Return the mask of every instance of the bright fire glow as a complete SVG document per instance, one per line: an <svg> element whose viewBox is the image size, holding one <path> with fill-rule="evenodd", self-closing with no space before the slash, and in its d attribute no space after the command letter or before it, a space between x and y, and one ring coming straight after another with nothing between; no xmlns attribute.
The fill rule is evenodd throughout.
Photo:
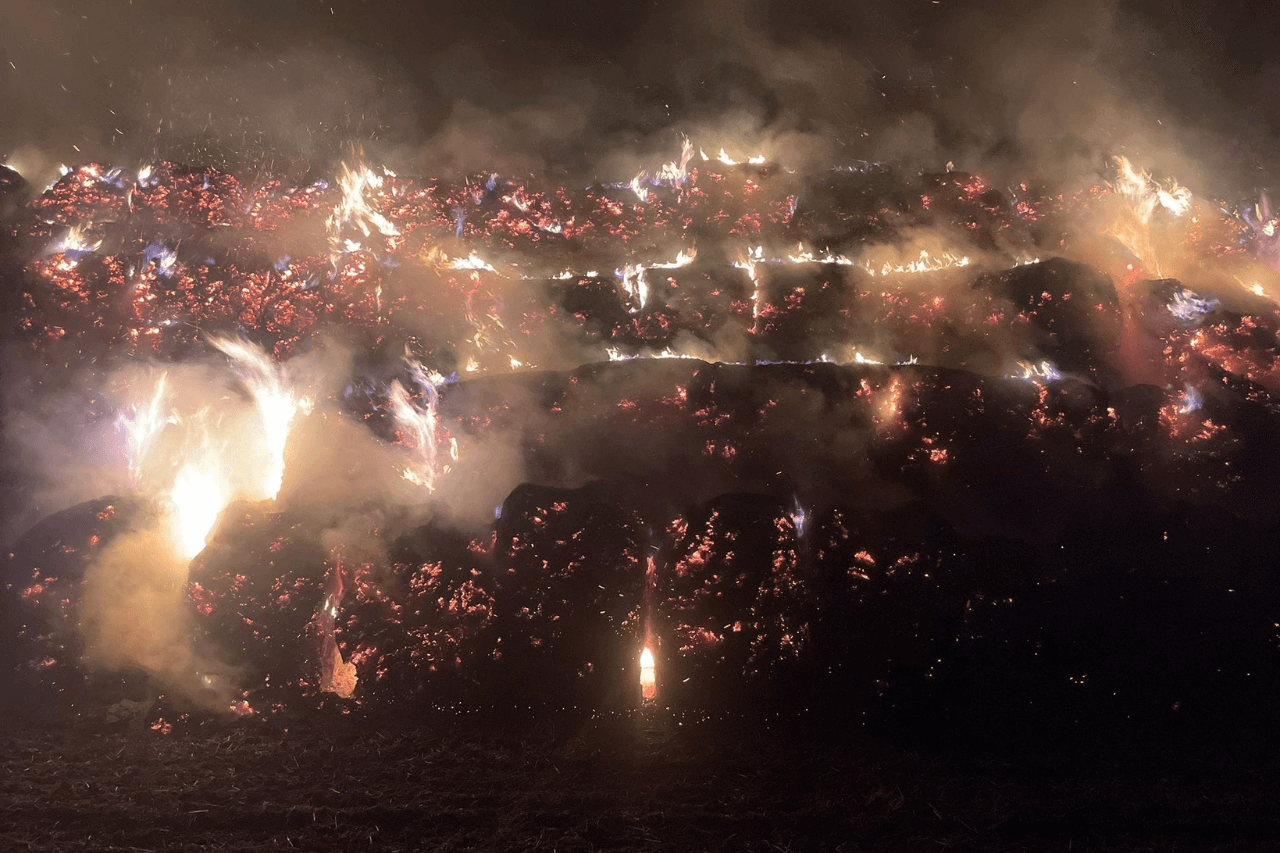
<svg viewBox="0 0 1280 853"><path fill-rule="evenodd" d="M186 560L192 559L205 547L206 541L229 497L224 485L204 463L188 463L176 475L170 495L172 506L171 529L179 556Z"/></svg>
<svg viewBox="0 0 1280 853"><path fill-rule="evenodd" d="M1116 156L1114 160L1118 173L1112 188L1128 200L1142 223L1146 224L1157 206L1164 208L1176 218L1184 215L1191 209L1192 195L1189 190L1170 180L1163 186L1154 181L1149 174L1136 170L1130 161L1122 156Z"/></svg>
<svg viewBox="0 0 1280 853"><path fill-rule="evenodd" d="M655 700L657 695L656 684L656 667L654 654L649 646L645 646L640 655L640 682L643 700L647 702Z"/></svg>
<svg viewBox="0 0 1280 853"><path fill-rule="evenodd" d="M444 383L445 377L433 371L429 371L413 359L406 357L406 363L415 382L422 390L422 405L416 404L409 390L398 380L393 381L389 390L391 412L403 443L413 451L414 459L402 469L402 475L407 481L434 491L439 476L450 469L441 465L438 428L439 387ZM450 456L455 460L459 457L455 439L450 445Z"/></svg>
<svg viewBox="0 0 1280 853"><path fill-rule="evenodd" d="M165 410L168 394L167 373L162 373L158 379L148 402L142 406L131 406L127 412L121 412L116 422L124 433L126 457L130 482L136 486L139 480L143 463L149 450L166 426L175 422L174 417Z"/></svg>
<svg viewBox="0 0 1280 853"><path fill-rule="evenodd" d="M623 288L631 301L630 313L637 313L647 306L650 287L646 277L646 271L653 269L673 269L685 266L693 262L697 254L696 249L681 249L673 262L631 265L627 264L619 274L623 282Z"/></svg>
<svg viewBox="0 0 1280 853"><path fill-rule="evenodd" d="M237 373L253 397L263 428L263 436L268 453L268 463L263 470L260 487L261 496L274 499L280 491L285 467L285 448L296 417L311 410L311 401L295 392L285 380L282 369L267 353L242 339L212 338L210 343L233 360Z"/></svg>
<svg viewBox="0 0 1280 853"><path fill-rule="evenodd" d="M385 177L363 164L357 164L354 168L342 163L339 184L342 194L341 200L327 220L330 242L334 256L360 248L361 244L344 238L342 234L347 227L355 227L366 239L375 231L385 236L396 236L400 233L396 226L370 205L369 198L382 189Z"/></svg>
<svg viewBox="0 0 1280 853"><path fill-rule="evenodd" d="M1156 210L1162 208L1175 219L1184 216L1190 211L1193 199L1190 191L1171 180L1163 184L1157 183L1147 173L1138 171L1126 157L1118 156L1113 159L1118 173L1111 189L1126 202L1127 212L1117 216L1104 230L1145 264L1150 264L1157 274L1162 274L1153 242L1151 219Z"/></svg>
<svg viewBox="0 0 1280 853"><path fill-rule="evenodd" d="M673 183L681 183L687 175L687 164L693 158L694 148L688 137L684 137L682 143L682 150L679 160L664 164L658 174L658 180L663 181L669 181Z"/></svg>
<svg viewBox="0 0 1280 853"><path fill-rule="evenodd" d="M82 224L71 227L63 239L55 243L52 248L52 252L59 252L76 257L95 252L101 247L102 243L100 239L96 241L90 241L88 234L88 224Z"/></svg>
<svg viewBox="0 0 1280 853"><path fill-rule="evenodd" d="M630 181L630 188L642 202L647 202L649 195L649 188L645 185L649 173L645 170L643 170Z"/></svg>
<svg viewBox="0 0 1280 853"><path fill-rule="evenodd" d="M496 269L490 264L472 252L465 258L456 258L449 261L448 267L452 269L463 270L484 270L496 273Z"/></svg>

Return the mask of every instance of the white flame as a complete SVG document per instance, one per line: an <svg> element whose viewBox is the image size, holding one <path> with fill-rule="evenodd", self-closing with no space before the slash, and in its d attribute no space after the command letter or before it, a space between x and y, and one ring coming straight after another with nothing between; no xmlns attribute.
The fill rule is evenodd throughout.
<svg viewBox="0 0 1280 853"><path fill-rule="evenodd" d="M649 190L645 184L648 174L646 170L642 170L630 181L630 188L638 197L643 202L648 202Z"/></svg>
<svg viewBox="0 0 1280 853"><path fill-rule="evenodd" d="M186 560L193 559L205 546L207 538L229 498L225 485L206 462L190 462L178 471L170 493L170 500L172 505L171 528L179 556Z"/></svg>
<svg viewBox="0 0 1280 853"><path fill-rule="evenodd" d="M801 243L797 248L797 253L786 256L788 260L795 263L812 263L829 264L852 265L853 261L842 255L834 255L828 250L824 255L817 255L811 250L806 250Z"/></svg>
<svg viewBox="0 0 1280 853"><path fill-rule="evenodd" d="M646 264L626 265L620 273L624 290L630 298L631 304L630 313L636 313L647 306L650 288L646 275L646 270L657 269L673 269L682 267L692 263L696 256L696 249L681 249L674 261Z"/></svg>
<svg viewBox="0 0 1280 853"><path fill-rule="evenodd" d="M463 270L484 270L496 273L496 269L489 263L472 252L465 258L455 258L450 260L447 266L452 269Z"/></svg>
<svg viewBox="0 0 1280 853"><path fill-rule="evenodd" d="M389 391L391 412L398 429L404 433L405 444L413 451L415 458L402 469L402 475L407 481L433 491L439 476L449 470L447 466L442 466L439 459L438 410L439 388L446 378L438 373L426 370L422 365L406 355L405 361L415 381L423 390L423 402L421 406L416 405L410 393L399 380L392 381ZM458 457L456 441L452 441L450 450L451 456L455 461Z"/></svg>
<svg viewBox="0 0 1280 853"><path fill-rule="evenodd" d="M156 383L148 402L142 406L130 406L128 412L122 412L116 419L125 436L125 449L129 476L132 484L137 485L143 463L150 449L166 426L175 422L174 416L166 411L168 393L167 373L162 373Z"/></svg>
<svg viewBox="0 0 1280 853"><path fill-rule="evenodd" d="M1126 198L1142 223L1146 224L1157 207L1163 207L1176 218L1185 215L1190 209L1193 198L1189 190L1172 180L1162 186L1153 180L1148 173L1137 171L1129 160L1122 156L1116 156L1114 160L1118 173L1116 180L1112 185L1115 191Z"/></svg>
<svg viewBox="0 0 1280 853"><path fill-rule="evenodd" d="M950 268L962 268L970 265L970 259L966 256L959 256L949 253L933 256L926 250L921 250L918 260L905 264L884 263L879 269L879 275L884 276L899 274L913 274L929 272ZM865 267L874 275L877 271L869 265Z"/></svg>
<svg viewBox="0 0 1280 853"><path fill-rule="evenodd" d="M1048 360L1043 360L1038 363L1026 362L1018 362L1021 374L1013 374L1008 378L1022 379L1034 382L1057 381L1062 379L1062 373Z"/></svg>
<svg viewBox="0 0 1280 853"><path fill-rule="evenodd" d="M278 494L283 481L286 445L295 420L299 414L310 412L312 402L291 388L285 378L281 367L265 351L242 339L222 338L210 338L212 345L230 357L235 365L237 373L253 398L260 417L265 445L268 452L268 464L263 470L260 486L261 496L274 499Z"/></svg>
<svg viewBox="0 0 1280 853"><path fill-rule="evenodd" d="M56 242L52 247L52 253L89 253L96 252L102 245L102 239L91 242L87 232L90 226L88 222L70 228L62 240Z"/></svg>
<svg viewBox="0 0 1280 853"><path fill-rule="evenodd" d="M687 175L687 164L692 159L694 152L693 146L687 136L683 138L681 155L679 160L664 164L658 174L658 180L663 181L668 181L679 184Z"/></svg>
<svg viewBox="0 0 1280 853"><path fill-rule="evenodd" d="M364 237L369 237L375 230L385 236L396 236L400 233L396 226L370 205L369 198L382 189L385 178L362 163L353 168L343 162L338 182L343 196L327 220L331 246L336 255L360 248L361 243L343 238L343 230L348 227L356 227Z"/></svg>

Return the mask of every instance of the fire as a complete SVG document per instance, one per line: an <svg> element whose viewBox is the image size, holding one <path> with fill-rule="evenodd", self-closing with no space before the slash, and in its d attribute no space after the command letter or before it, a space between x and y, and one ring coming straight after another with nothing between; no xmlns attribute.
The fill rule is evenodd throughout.
<svg viewBox="0 0 1280 853"><path fill-rule="evenodd" d="M922 250L916 260L906 264L899 264L885 263L879 268L879 275L884 276L899 274L910 274L930 272L950 268L962 268L970 265L970 259L966 256L959 256L949 253L944 253L940 255L932 255L926 250ZM875 276L876 270L867 264L867 269Z"/></svg>
<svg viewBox="0 0 1280 853"><path fill-rule="evenodd" d="M479 257L476 253L472 252L465 258L459 258L451 259L447 265L450 269L465 270L484 270L492 272L496 272L495 268L485 260Z"/></svg>
<svg viewBox="0 0 1280 853"><path fill-rule="evenodd" d="M811 250L806 250L802 244L798 244L796 253L786 256L789 261L795 263L811 263L853 265L853 261L842 255L834 255L829 252L819 256Z"/></svg>
<svg viewBox="0 0 1280 853"><path fill-rule="evenodd" d="M726 165L733 166L740 165L741 161L736 160L729 156L724 147L721 147L715 159ZM761 154L757 154L748 156L747 162L754 165L760 165L766 163L766 157ZM707 156L705 152L700 150L701 158L705 161L712 159Z"/></svg>
<svg viewBox="0 0 1280 853"><path fill-rule="evenodd" d="M640 682L642 698L645 702L653 702L657 697L655 657L650 647L646 644L640 655Z"/></svg>
<svg viewBox="0 0 1280 853"><path fill-rule="evenodd" d="M85 223L71 227L62 239L53 244L51 251L55 253L62 253L71 258L73 264L80 256L96 252L102 246L102 240L91 241L88 232L91 223Z"/></svg>
<svg viewBox="0 0 1280 853"><path fill-rule="evenodd" d="M327 583L329 590L321 606L315 614L314 623L319 635L319 647L320 689L343 698L352 698L358 683L357 668L352 662L344 660L336 640L336 621L344 591L342 559L340 553L335 552L333 565L330 569Z"/></svg>
<svg viewBox="0 0 1280 853"><path fill-rule="evenodd" d="M687 175L687 164L692 158L695 151L692 144L687 136L683 138L681 155L678 161L669 162L662 167L658 174L658 180L663 181L669 181L675 184L683 182Z"/></svg>
<svg viewBox="0 0 1280 853"><path fill-rule="evenodd" d="M286 382L282 369L262 350L243 340L227 338L212 338L210 343L233 360L237 373L253 397L261 422L264 440L268 453L268 464L263 470L260 488L261 496L273 499L277 497L282 484L285 465L285 450L292 427L299 414L309 412L313 403L307 398L299 395Z"/></svg>
<svg viewBox="0 0 1280 853"><path fill-rule="evenodd" d="M631 189L642 202L647 202L649 197L649 189L645 185L648 175L647 170L641 170L631 181L629 185Z"/></svg>
<svg viewBox="0 0 1280 853"><path fill-rule="evenodd" d="M1009 378L1020 379L1038 383L1058 381L1062 379L1062 374L1052 363L1043 359L1040 363L1020 362L1018 366L1021 372L1010 376Z"/></svg>
<svg viewBox="0 0 1280 853"><path fill-rule="evenodd" d="M367 239L375 231L387 237L397 236L401 233L396 226L369 204L369 197L379 192L384 185L384 177L362 163L352 168L343 162L339 182L342 195L340 203L335 207L327 222L332 252L335 257L360 248L362 243L343 238L345 228L354 227Z"/></svg>
<svg viewBox="0 0 1280 853"><path fill-rule="evenodd" d="M438 477L449 470L448 466L442 466L440 462L438 407L439 399L438 389L445 381L445 377L438 373L426 370L421 364L406 355L406 363L415 382L422 390L423 402L420 406L415 403L408 389L398 380L393 381L389 389L391 413L404 443L413 451L415 459L402 469L402 475L405 480L434 492ZM458 457L456 440L451 440L450 455L455 461Z"/></svg>
<svg viewBox="0 0 1280 853"><path fill-rule="evenodd" d="M1183 216L1191 209L1192 193L1174 181L1169 181L1163 186L1154 181L1148 173L1137 171L1128 159L1122 156L1117 156L1113 159L1119 173L1112 187L1129 202L1143 224L1147 223L1157 207L1163 207L1176 218Z"/></svg>
<svg viewBox="0 0 1280 853"><path fill-rule="evenodd" d="M186 464L176 475L169 497L172 508L170 523L171 534L179 556L188 561L196 556L205 546L207 538L229 498L225 485L207 463L193 463Z"/></svg>
<svg viewBox="0 0 1280 853"><path fill-rule="evenodd" d="M626 265L618 274L622 278L623 286L631 304L629 308L630 313L637 313L646 307L650 290L646 275L647 270L656 269L674 269L686 266L694 261L697 254L696 249L681 249L673 261L664 263L660 262L649 264Z"/></svg>
<svg viewBox="0 0 1280 853"><path fill-rule="evenodd" d="M1174 219L1181 218L1191 210L1193 198L1189 190L1172 180L1159 184L1148 173L1138 171L1126 157L1116 156L1113 161L1117 169L1117 177L1111 185L1114 192L1126 202L1126 211L1106 228L1105 232L1119 242L1143 263L1152 265L1157 274L1162 274L1152 240L1151 223L1153 216L1158 209L1163 209Z"/></svg>
<svg viewBox="0 0 1280 853"><path fill-rule="evenodd" d="M165 411L168 396L167 373L162 373L158 379L148 402L141 407L131 406L128 412L118 415L117 422L125 437L125 451L130 482L136 486L139 481L143 463L151 447L166 426L175 422L174 417Z"/></svg>
<svg viewBox="0 0 1280 853"><path fill-rule="evenodd" d="M752 301L752 314L753 322L750 330L754 335L758 331L761 297L762 297L761 284L757 270L757 263L763 262L763 248L758 246L753 250L748 250L747 254L740 260L735 262L734 266L745 269L753 284Z"/></svg>

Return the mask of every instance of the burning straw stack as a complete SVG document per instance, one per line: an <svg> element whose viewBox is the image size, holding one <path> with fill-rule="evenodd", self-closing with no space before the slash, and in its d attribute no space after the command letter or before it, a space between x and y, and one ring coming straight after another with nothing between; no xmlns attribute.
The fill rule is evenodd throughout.
<svg viewBox="0 0 1280 853"><path fill-rule="evenodd" d="M481 175L453 184L350 168L333 184L245 186L228 174L161 163L137 172L78 166L34 199L18 176L0 172L4 277L15 346L36 354L31 387L140 359L171 363L207 356L209 335L240 334L283 362L335 337L360 354L337 405L384 441L407 443L397 405L423 414L415 441L432 449L496 441L516 449L525 479L486 521L427 519L367 531L377 547L329 541L341 520L301 504L233 502L188 570L187 597L200 663L235 685L235 710L260 713L333 694L364 704L512 701L619 708L638 701L641 648L656 659L658 701L687 705L822 705L830 708L943 709L958 720L996 720L1027 713L1161 717L1172 707L1211 710L1276 688L1280 587L1272 576L1280 426L1280 313L1265 295L1274 224L1205 204L1131 171L1072 193L990 186L971 174L904 176L870 164L801 177L769 164L699 158L689 149L655 177L579 191ZM94 553L144 515L111 498L55 516L25 536L6 565L5 623L22 637L9 663L27 682L74 694L83 680L76 591ZM1170 264L1192 277L1188 284L1159 275Z"/></svg>

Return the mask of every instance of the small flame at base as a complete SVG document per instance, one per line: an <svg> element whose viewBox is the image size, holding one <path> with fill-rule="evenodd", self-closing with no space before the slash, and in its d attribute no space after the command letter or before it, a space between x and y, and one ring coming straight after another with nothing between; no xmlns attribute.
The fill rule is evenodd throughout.
<svg viewBox="0 0 1280 853"><path fill-rule="evenodd" d="M650 646L645 646L640 655L640 682L642 698L645 702L651 702L655 700L657 695L656 682L656 672L655 659Z"/></svg>

